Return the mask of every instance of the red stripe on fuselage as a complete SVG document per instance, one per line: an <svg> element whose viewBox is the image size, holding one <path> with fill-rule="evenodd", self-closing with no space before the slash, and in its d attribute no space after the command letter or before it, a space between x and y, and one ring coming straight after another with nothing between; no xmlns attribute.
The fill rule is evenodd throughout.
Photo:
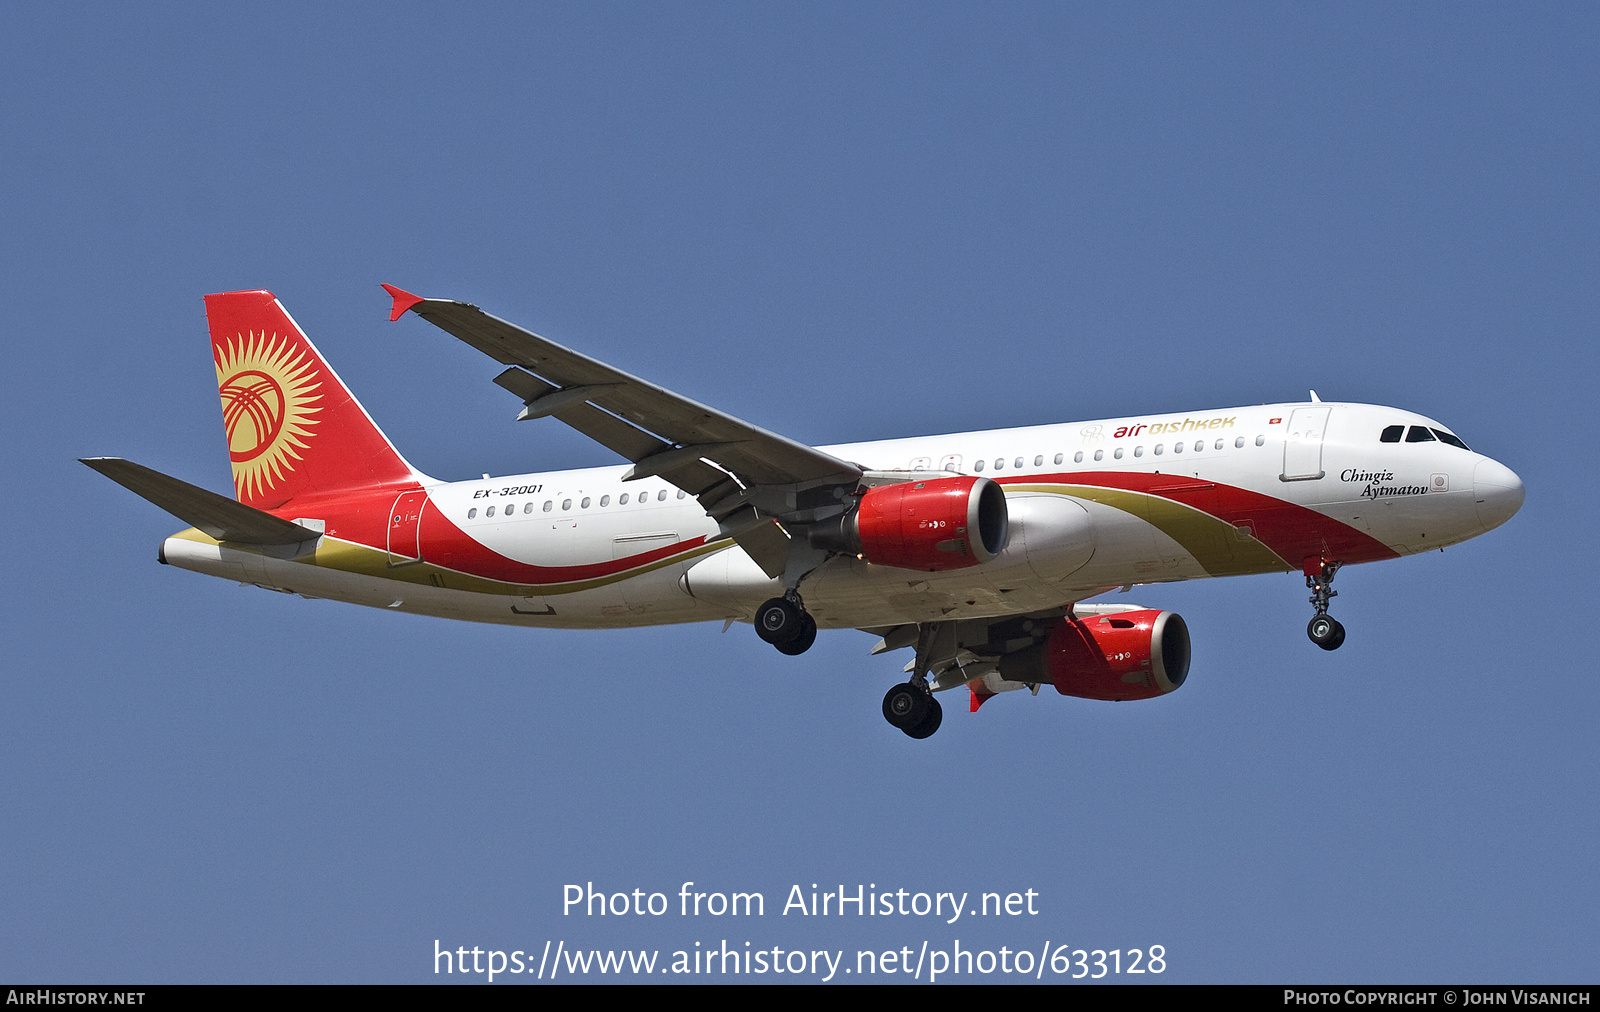
<svg viewBox="0 0 1600 1012"><path fill-rule="evenodd" d="M549 585L601 579L662 560L705 544L707 540L704 536L676 542L635 555L576 566L546 567L519 562L492 551L452 523L430 500L422 521L423 558L428 563L486 578L520 584Z"/></svg>
<svg viewBox="0 0 1600 1012"><path fill-rule="evenodd" d="M1310 556L1352 563L1398 558L1398 553L1371 536L1312 509L1243 488L1180 475L1111 471L1091 471L1007 476L994 479L1002 485L1057 484L1100 487L1152 495L1188 506L1229 524L1249 527L1254 537L1293 567ZM708 543L705 537L676 542L635 555L575 566L540 566L516 561L486 547L449 520L430 499L421 518L421 543L424 562L487 579L526 585L554 585L605 578L657 562ZM325 520L327 535L387 552L391 508L398 494L422 488L412 483L369 490L358 496L292 502L270 512L286 518L308 517Z"/></svg>
<svg viewBox="0 0 1600 1012"><path fill-rule="evenodd" d="M994 479L1002 485L1048 483L1091 486L1143 493L1181 503L1236 526L1249 526L1253 536L1292 566L1298 567L1305 558L1314 557L1352 563L1399 558L1399 553L1364 532L1310 508L1253 491L1200 478L1173 474L1092 471L1038 475L1016 475Z"/></svg>
<svg viewBox="0 0 1600 1012"><path fill-rule="evenodd" d="M654 563L708 543L704 536L672 543L634 555L577 566L541 566L520 562L493 551L456 526L429 498L420 519L420 540L423 562L486 579L526 585L555 585L601 579ZM415 483L337 499L292 502L272 512L287 519L306 517L325 520L326 535L387 552L391 508L399 494L422 488ZM608 546L603 542L596 542L597 550ZM538 521L517 521L531 525Z"/></svg>

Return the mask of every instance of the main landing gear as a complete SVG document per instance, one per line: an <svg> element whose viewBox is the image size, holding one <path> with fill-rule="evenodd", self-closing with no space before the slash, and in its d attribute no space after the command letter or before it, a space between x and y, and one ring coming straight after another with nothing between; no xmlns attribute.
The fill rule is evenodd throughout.
<svg viewBox="0 0 1600 1012"><path fill-rule="evenodd" d="M1338 594L1331 589L1332 580L1343 563L1309 558L1303 565L1307 587L1313 591L1309 600L1317 612L1306 628L1308 637L1322 649L1331 651L1339 648L1345 640L1345 628L1328 614L1330 599Z"/></svg>
<svg viewBox="0 0 1600 1012"><path fill-rule="evenodd" d="M788 655L798 655L809 649L815 640L817 633L816 622L804 608L798 594L792 591L784 596L770 599L763 603L756 612L754 625L758 635L765 641L772 644L781 652Z"/></svg>
<svg viewBox="0 0 1600 1012"><path fill-rule="evenodd" d="M913 739L925 739L937 731L942 721L942 707L929 689L925 680L921 680L921 684L907 682L893 686L884 697L882 709L887 721Z"/></svg>
<svg viewBox="0 0 1600 1012"><path fill-rule="evenodd" d="M918 664L909 681L893 686L884 697L882 711L886 720L912 738L924 739L935 733L942 723L942 707L934 697L926 676L926 662L934 626L928 626L919 632ZM790 591L783 596L768 599L755 611L754 624L757 634L784 654L799 655L811 647L817 635L817 625L796 592Z"/></svg>
<svg viewBox="0 0 1600 1012"><path fill-rule="evenodd" d="M923 624L918 629L915 658L910 679L891 688L884 697L882 711L887 721L911 738L924 739L938 731L942 721L942 707L934 696L927 679L930 657L933 653L936 639L942 629L953 636L953 628L948 624Z"/></svg>

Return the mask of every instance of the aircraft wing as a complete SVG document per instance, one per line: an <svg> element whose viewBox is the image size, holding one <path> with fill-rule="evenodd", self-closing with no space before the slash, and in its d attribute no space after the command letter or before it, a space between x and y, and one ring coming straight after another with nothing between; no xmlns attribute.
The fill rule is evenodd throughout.
<svg viewBox="0 0 1600 1012"><path fill-rule="evenodd" d="M423 298L384 284L394 303L391 319L396 320L408 310L509 367L494 381L523 399L522 419L553 416L634 462L624 481L656 475L696 496L730 536L734 536L769 573L781 568L781 532L773 531L768 519L815 519L816 506L831 507L838 497L804 495L808 490L855 484L864 474L861 467L716 410L559 345L463 302Z"/></svg>

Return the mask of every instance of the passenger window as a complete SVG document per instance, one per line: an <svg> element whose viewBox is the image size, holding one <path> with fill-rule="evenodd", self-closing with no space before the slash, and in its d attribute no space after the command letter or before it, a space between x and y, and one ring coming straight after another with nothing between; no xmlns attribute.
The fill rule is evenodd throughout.
<svg viewBox="0 0 1600 1012"><path fill-rule="evenodd" d="M666 489L663 489L658 492L657 499L659 501L665 501L667 497L668 493Z"/></svg>
<svg viewBox="0 0 1600 1012"><path fill-rule="evenodd" d="M1074 463L1080 463L1083 461L1084 455L1082 451L1078 451L1075 455L1074 459ZM1058 459L1058 463L1060 462Z"/></svg>
<svg viewBox="0 0 1600 1012"><path fill-rule="evenodd" d="M1161 455L1164 451L1164 444L1157 444L1154 450L1154 455Z"/></svg>
<svg viewBox="0 0 1600 1012"><path fill-rule="evenodd" d="M1065 456L1061 453L1057 453L1054 458L1054 463L1058 465L1062 464ZM1082 461L1082 453L1080 450L1076 456L1077 461Z"/></svg>
<svg viewBox="0 0 1600 1012"><path fill-rule="evenodd" d="M687 494L683 489L679 489L676 494L676 498L681 499L685 498Z"/></svg>
<svg viewBox="0 0 1600 1012"><path fill-rule="evenodd" d="M591 497L585 497L581 500L580 507L582 509L589 509L591 502Z"/></svg>
<svg viewBox="0 0 1600 1012"><path fill-rule="evenodd" d="M531 501L524 505L523 512L525 515L533 513L534 505Z"/></svg>
<svg viewBox="0 0 1600 1012"><path fill-rule="evenodd" d="M977 473L983 471L985 467L985 463L983 460L979 460L974 463L974 469Z"/></svg>
<svg viewBox="0 0 1600 1012"><path fill-rule="evenodd" d="M1134 457L1142 457L1145 448L1141 445L1135 447L1134 452Z"/></svg>
<svg viewBox="0 0 1600 1012"><path fill-rule="evenodd" d="M1265 441L1265 435L1258 435L1255 439L1255 445L1259 447L1264 445Z"/></svg>
<svg viewBox="0 0 1600 1012"><path fill-rule="evenodd" d="M469 509L468 515L468 519L472 519L476 518L477 512L477 508Z"/></svg>
<svg viewBox="0 0 1600 1012"><path fill-rule="evenodd" d="M553 507L553 501L547 501L542 505L543 512L548 512L552 511Z"/></svg>
<svg viewBox="0 0 1600 1012"><path fill-rule="evenodd" d="M1386 443L1396 443L1400 442L1405 429L1405 425L1389 425L1383 429L1380 437L1380 441Z"/></svg>
<svg viewBox="0 0 1600 1012"><path fill-rule="evenodd" d="M1044 461L1043 455L1037 455L1034 461L1034 466L1037 467L1042 466ZM1056 462L1059 463L1059 460Z"/></svg>
<svg viewBox="0 0 1600 1012"><path fill-rule="evenodd" d="M1019 469L1024 466L1024 458L1019 457L1014 460L1014 467Z"/></svg>
<svg viewBox="0 0 1600 1012"><path fill-rule="evenodd" d="M609 506L610 502L609 494L601 497L600 502L600 506L603 508Z"/></svg>
<svg viewBox="0 0 1600 1012"><path fill-rule="evenodd" d="M1204 448L1204 440L1197 440L1194 445L1194 452L1202 452ZM1220 441L1218 447L1220 450Z"/></svg>
<svg viewBox="0 0 1600 1012"><path fill-rule="evenodd" d="M495 515L495 511L496 507L491 506L486 509L486 517L492 517Z"/></svg>
<svg viewBox="0 0 1600 1012"><path fill-rule="evenodd" d="M1409 428L1406 438L1406 442L1411 443L1435 441L1433 434L1425 427L1413 425Z"/></svg>
<svg viewBox="0 0 1600 1012"><path fill-rule="evenodd" d="M1235 448L1241 448L1245 445L1245 441L1244 437L1240 436L1235 439Z"/></svg>
<svg viewBox="0 0 1600 1012"><path fill-rule="evenodd" d="M994 462L993 466L995 470L999 470L1003 469L1005 463L1003 458L997 458Z"/></svg>
<svg viewBox="0 0 1600 1012"><path fill-rule="evenodd" d="M1439 440L1451 445L1466 450L1470 449L1466 444L1457 437L1443 430L1435 429L1430 430L1437 436Z"/></svg>
<svg viewBox="0 0 1600 1012"><path fill-rule="evenodd" d="M569 511L572 506L572 500L568 499L562 501L561 507L562 511Z"/></svg>
<svg viewBox="0 0 1600 1012"><path fill-rule="evenodd" d="M1175 443L1174 448L1174 453L1182 453L1184 450L1184 444L1180 442L1181 443ZM1157 450L1158 454L1160 452L1160 448L1158 446Z"/></svg>
<svg viewBox="0 0 1600 1012"><path fill-rule="evenodd" d="M1124 449L1120 447L1116 448L1113 455L1115 459L1122 459L1124 455ZM1099 451L1097 451L1097 460L1098 456Z"/></svg>
<svg viewBox="0 0 1600 1012"><path fill-rule="evenodd" d="M630 494L625 493L620 496L618 501L620 505L625 505L629 503Z"/></svg>
<svg viewBox="0 0 1600 1012"><path fill-rule="evenodd" d="M1217 439L1214 445L1214 449L1219 451L1224 448L1224 439Z"/></svg>

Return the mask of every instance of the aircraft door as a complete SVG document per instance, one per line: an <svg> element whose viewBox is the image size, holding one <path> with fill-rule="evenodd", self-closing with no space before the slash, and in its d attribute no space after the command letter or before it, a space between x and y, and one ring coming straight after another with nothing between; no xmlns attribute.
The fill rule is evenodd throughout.
<svg viewBox="0 0 1600 1012"><path fill-rule="evenodd" d="M420 535L420 518L427 501L427 491L416 490L402 493L397 497L391 509L388 533L388 565L397 566L415 563L421 560Z"/></svg>
<svg viewBox="0 0 1600 1012"><path fill-rule="evenodd" d="M1325 473L1322 466L1323 443L1331 408L1326 406L1296 408L1290 417L1284 449L1284 459L1281 480L1291 481L1321 479Z"/></svg>

